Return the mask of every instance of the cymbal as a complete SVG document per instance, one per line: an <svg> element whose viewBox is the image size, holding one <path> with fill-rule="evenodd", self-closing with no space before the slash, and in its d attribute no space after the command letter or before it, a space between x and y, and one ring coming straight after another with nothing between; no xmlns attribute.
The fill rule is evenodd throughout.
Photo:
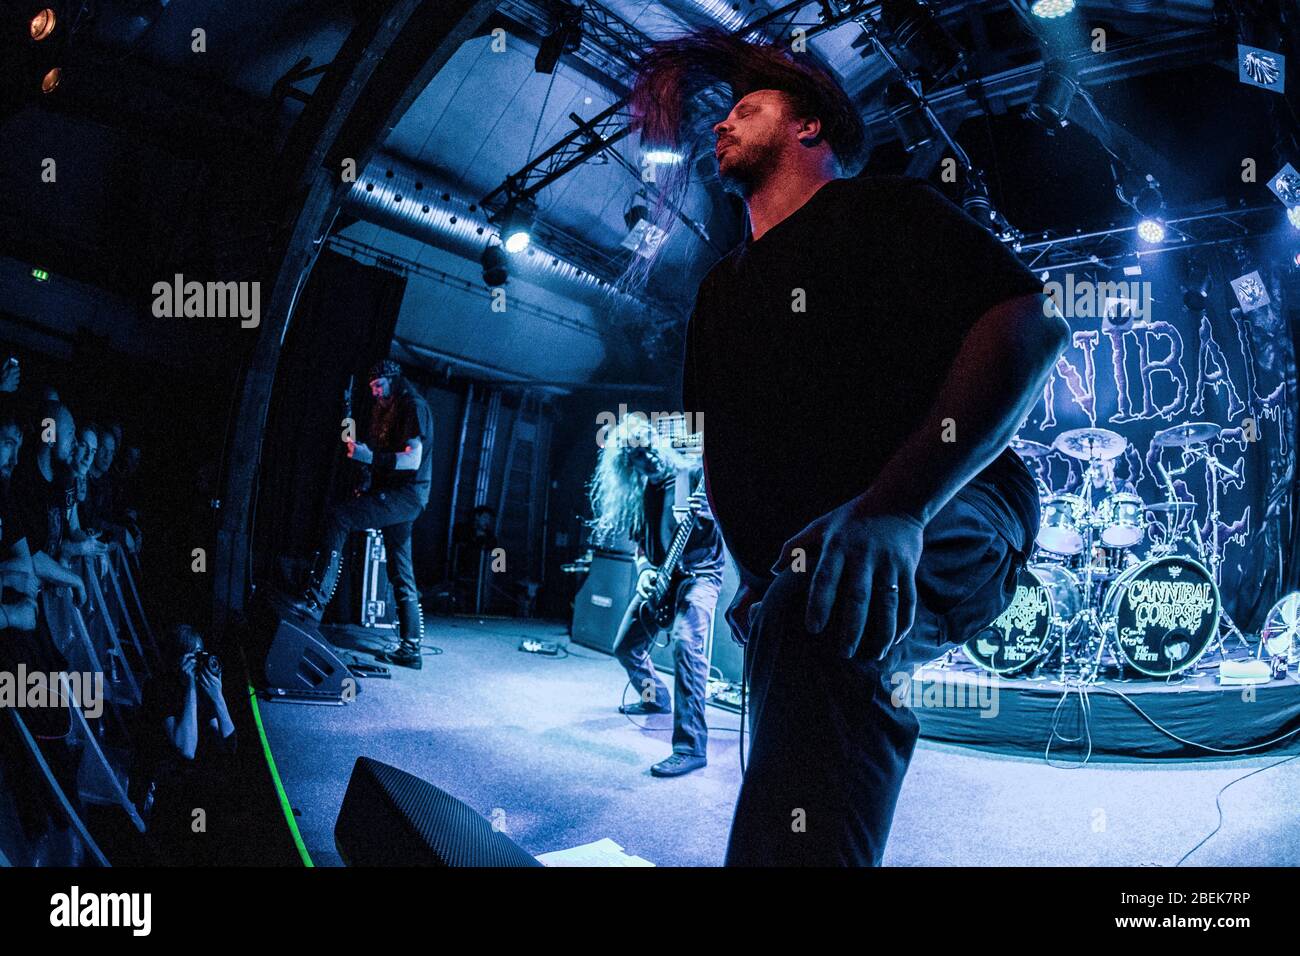
<svg viewBox="0 0 1300 956"><path fill-rule="evenodd" d="M1023 458L1033 458L1046 456L1051 453L1051 448L1038 442L1026 439L1016 438L1011 441L1010 446L1015 453Z"/></svg>
<svg viewBox="0 0 1300 956"><path fill-rule="evenodd" d="M1197 502L1186 500L1178 500L1174 501L1157 502L1146 506L1146 510L1157 512L1175 512L1191 510L1195 508Z"/></svg>
<svg viewBox="0 0 1300 956"><path fill-rule="evenodd" d="M1071 457L1082 460L1111 460L1121 455L1127 446L1127 439L1115 432L1100 428L1081 428L1062 432L1054 441L1052 447L1056 450Z"/></svg>
<svg viewBox="0 0 1300 956"><path fill-rule="evenodd" d="M1214 423L1204 422L1194 422L1177 425L1157 432L1153 435L1152 444L1157 446L1168 447L1172 446L1181 447L1208 442L1218 437L1221 431L1220 427Z"/></svg>

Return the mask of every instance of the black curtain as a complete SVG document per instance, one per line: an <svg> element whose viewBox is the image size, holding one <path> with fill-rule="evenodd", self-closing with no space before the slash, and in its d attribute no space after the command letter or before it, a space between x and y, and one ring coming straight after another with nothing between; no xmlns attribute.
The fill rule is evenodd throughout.
<svg viewBox="0 0 1300 956"><path fill-rule="evenodd" d="M258 575L265 582L277 556L309 557L317 546L324 510L333 498L347 492L348 470L341 439L344 395L350 376L355 376L353 414L361 422L367 394L366 370L376 361L388 356L407 280L386 270L368 266L327 250L321 254L302 294L282 350L265 432L255 518L254 537Z"/></svg>

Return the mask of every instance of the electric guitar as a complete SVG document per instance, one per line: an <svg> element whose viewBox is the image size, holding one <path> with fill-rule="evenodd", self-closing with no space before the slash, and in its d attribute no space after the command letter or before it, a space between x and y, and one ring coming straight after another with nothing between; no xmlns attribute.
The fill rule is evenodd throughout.
<svg viewBox="0 0 1300 956"><path fill-rule="evenodd" d="M678 592L687 575L680 574L678 568L688 539L695 526L702 503L692 502L687 513L676 526L662 566L644 568L637 577L636 592L644 600L637 612L642 625L655 632L671 625L675 611ZM704 486L704 481L702 476L694 494L700 493Z"/></svg>
<svg viewBox="0 0 1300 956"><path fill-rule="evenodd" d="M367 492L371 486L372 474L370 467L349 457L346 466L347 470L347 476L352 487L352 495L357 498ZM353 415L353 402L352 398L355 376L350 376L349 381L345 389L343 397L343 418L356 424Z"/></svg>

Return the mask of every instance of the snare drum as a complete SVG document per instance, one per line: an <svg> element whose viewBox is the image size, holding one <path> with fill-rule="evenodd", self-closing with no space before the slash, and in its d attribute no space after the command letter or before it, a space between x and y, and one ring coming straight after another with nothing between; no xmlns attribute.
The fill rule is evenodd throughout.
<svg viewBox="0 0 1300 956"><path fill-rule="evenodd" d="M1022 567L1018 574L1013 602L997 619L978 632L963 645L964 652L973 663L996 674L1014 675L1031 667L1047 655L1059 635L1078 613L1082 600L1079 579L1061 564L1039 564Z"/></svg>
<svg viewBox="0 0 1300 956"><path fill-rule="evenodd" d="M1101 530L1100 539L1107 548L1130 548L1141 543L1145 536L1145 504L1139 495L1122 492L1111 495L1102 501L1097 510Z"/></svg>
<svg viewBox="0 0 1300 956"><path fill-rule="evenodd" d="M1036 538L1037 544L1045 550L1058 555L1076 555L1084 549L1083 529L1087 521L1088 511L1087 505L1081 497L1071 494L1055 494L1043 499L1039 533Z"/></svg>

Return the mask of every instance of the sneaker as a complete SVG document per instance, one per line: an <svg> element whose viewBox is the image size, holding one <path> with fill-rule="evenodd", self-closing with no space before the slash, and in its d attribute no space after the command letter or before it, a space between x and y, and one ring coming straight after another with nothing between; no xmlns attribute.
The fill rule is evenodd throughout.
<svg viewBox="0 0 1300 956"><path fill-rule="evenodd" d="M673 777L683 775L704 767L708 764L705 756L674 752L670 757L654 765L650 769L651 774L658 777Z"/></svg>
<svg viewBox="0 0 1300 956"><path fill-rule="evenodd" d="M422 669L423 656L419 645L413 645L406 642L400 642L395 649L380 652L375 655L377 660L417 670Z"/></svg>
<svg viewBox="0 0 1300 956"><path fill-rule="evenodd" d="M656 703L647 703L639 700L637 703L621 705L618 709L619 713L631 716L642 716L654 714L658 714L671 713L671 707L660 706Z"/></svg>

